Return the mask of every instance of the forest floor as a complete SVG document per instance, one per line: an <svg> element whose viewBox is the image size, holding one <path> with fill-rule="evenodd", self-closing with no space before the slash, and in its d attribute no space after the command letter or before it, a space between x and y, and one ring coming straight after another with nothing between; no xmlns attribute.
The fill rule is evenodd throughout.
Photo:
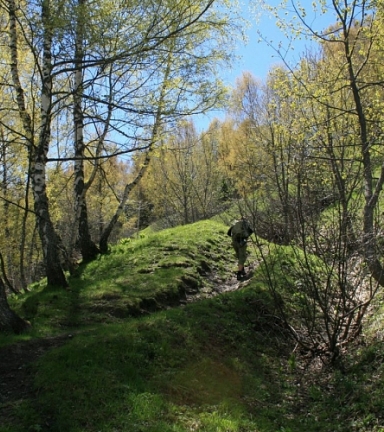
<svg viewBox="0 0 384 432"><path fill-rule="evenodd" d="M13 411L12 407L21 403L27 399L34 399L36 391L33 384L34 380L35 370L33 366L36 361L49 350L59 347L67 341L71 336L67 334L54 337L50 337L35 339L30 341L20 342L0 348L0 419L4 420L10 417ZM215 296L227 292L234 291L240 289L248 284L258 263L258 261L249 263L247 269L247 274L243 281L237 281L235 272L228 280L221 279L217 274L213 273L208 276L211 286L208 290L202 289L199 293L188 295L187 301L188 303Z"/></svg>
<svg viewBox="0 0 384 432"><path fill-rule="evenodd" d="M37 372L36 363L44 354L65 344L74 334L67 334L30 340L16 343L0 348L0 423L11 424L19 422L15 415L15 408L28 401L35 401L38 391L35 386L35 377ZM295 388L296 414L305 416L310 404L310 388L324 389L328 393L332 375L331 370L324 367L319 358L297 357L297 365L295 374L290 375ZM206 276L209 288L203 288L198 293L187 295L187 304L207 298L211 298L227 292L231 292L241 289L249 284L255 271L259 264L258 260L248 264L246 278L242 281L237 281L235 270L228 279L224 279L214 272ZM44 427L49 427L48 421ZM179 304L183 308L183 301ZM335 392L335 398L339 397Z"/></svg>
<svg viewBox="0 0 384 432"><path fill-rule="evenodd" d="M46 352L61 345L69 338L66 334L65 336L49 337L30 341L20 342L0 348L0 419L4 420L9 417L13 411L12 407L27 399L33 399L36 391L33 386L34 376L35 372L32 365Z"/></svg>

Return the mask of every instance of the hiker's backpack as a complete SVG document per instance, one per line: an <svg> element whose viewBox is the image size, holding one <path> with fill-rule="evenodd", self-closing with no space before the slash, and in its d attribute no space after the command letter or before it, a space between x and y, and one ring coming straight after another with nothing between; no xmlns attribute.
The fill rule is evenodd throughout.
<svg viewBox="0 0 384 432"><path fill-rule="evenodd" d="M242 219L238 221L231 227L230 232L230 234L233 240L237 242L239 245L243 245L246 243L247 239L253 232L247 220L246 219Z"/></svg>

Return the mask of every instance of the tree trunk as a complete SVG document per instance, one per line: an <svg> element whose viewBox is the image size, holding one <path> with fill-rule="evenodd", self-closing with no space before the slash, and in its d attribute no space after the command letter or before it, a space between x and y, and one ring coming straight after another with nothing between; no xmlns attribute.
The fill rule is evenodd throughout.
<svg viewBox="0 0 384 432"><path fill-rule="evenodd" d="M133 181L125 186L124 193L116 212L106 228L101 235L99 244L100 252L104 254L108 252L108 239L119 217L122 213L126 202L132 189L136 186L144 175L149 165L151 159L151 155L153 151L158 138L158 134L161 126L163 105L169 78L171 67L170 69L172 58L172 50L170 50L167 61L167 65L165 71L157 110L152 129L152 135L150 144L144 161L139 172Z"/></svg>
<svg viewBox="0 0 384 432"><path fill-rule="evenodd" d="M48 284L66 287L67 283L61 263L59 250L60 246L59 238L55 232L50 216L46 188L46 166L51 134L52 98L52 58L51 54L52 40L52 27L49 0L44 0L42 4L43 40L43 57L41 71L42 88L41 93L41 113L38 144L35 145L35 135L32 118L28 112L25 100L25 94L19 76L18 45L16 6L14 0L8 0L9 9L10 31L11 71L17 99L19 114L24 126L31 164L31 171L32 187L34 198L34 207L40 238L42 244Z"/></svg>
<svg viewBox="0 0 384 432"><path fill-rule="evenodd" d="M83 261L90 261L96 258L99 253L99 249L92 240L89 230L87 206L86 201L86 193L87 187L85 184L84 159L84 152L85 148L84 139L84 116L82 107L83 93L83 73L84 43L84 18L82 13L85 2L84 0L78 0L78 12L76 26L75 69L74 80L74 109L73 113L74 119L74 140L75 154L74 173L75 179L74 183L75 203L75 210L77 229L77 240L75 243L75 247L80 250Z"/></svg>
<svg viewBox="0 0 384 432"><path fill-rule="evenodd" d="M5 291L5 285L2 279L0 277L0 332L20 334L29 327L30 327L30 323L29 323L18 316L15 312L11 310L8 304Z"/></svg>
<svg viewBox="0 0 384 432"><path fill-rule="evenodd" d="M25 191L24 206L24 210L22 220L21 238L19 248L20 256L19 265L21 285L24 290L28 290L27 279L25 273L26 250L27 230L27 223L29 215L29 200L31 180L30 174L31 168L31 162L29 159L28 164L28 170L27 181ZM31 241L30 249L32 250L32 246L33 242ZM30 273L29 278L30 280Z"/></svg>
<svg viewBox="0 0 384 432"><path fill-rule="evenodd" d="M74 183L75 205L75 210L77 229L77 239L75 242L75 247L80 250L82 257L84 261L90 261L96 258L99 253L99 249L92 240L89 230L87 205L86 202L86 192L84 168L84 161L83 163L84 153L83 124L83 116L81 104L82 96L82 71L80 69L75 72L76 80L81 82L76 82L76 86L74 94L74 113L75 135L75 156L74 173L75 179Z"/></svg>
<svg viewBox="0 0 384 432"><path fill-rule="evenodd" d="M349 78L349 82L354 100L360 130L361 154L364 168L363 171L365 204L363 214L363 231L364 235L363 242L363 252L366 263L373 278L377 281L380 286L384 287L384 268L378 256L377 238L375 234L374 221L374 214L384 182L384 167L382 164L380 175L375 185L373 182L373 168L371 158L371 142L368 131L368 123L362 100L358 83L359 75L355 72L352 57L352 51L348 36L344 41L345 55L347 63ZM346 23L343 23L345 27L344 34L348 35Z"/></svg>
<svg viewBox="0 0 384 432"><path fill-rule="evenodd" d="M78 248L79 248L84 262L88 262L94 260L100 252L96 244L92 241L91 236L89 230L87 208L85 198L81 204L80 210L78 234Z"/></svg>
<svg viewBox="0 0 384 432"><path fill-rule="evenodd" d="M41 119L39 141L35 151L34 164L32 171L32 180L33 190L39 233L43 248L46 268L46 272L48 284L66 287L67 283L62 267L62 262L59 251L60 244L59 239L55 231L50 217L47 193L46 192L46 166L51 134L52 96L52 57L51 53L52 41L52 27L49 0L44 0L42 4L42 20L44 28L41 101Z"/></svg>

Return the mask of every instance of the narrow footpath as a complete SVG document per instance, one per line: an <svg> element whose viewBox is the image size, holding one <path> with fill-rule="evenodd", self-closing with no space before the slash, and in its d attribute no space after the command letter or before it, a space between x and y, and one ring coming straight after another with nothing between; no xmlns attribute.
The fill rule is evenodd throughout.
<svg viewBox="0 0 384 432"><path fill-rule="evenodd" d="M234 271L230 278L224 279L214 272L207 275L208 282L207 286L201 289L197 292L187 293L186 298L186 302L189 303L197 301L203 299L208 298L212 298L223 293L232 292L247 286L250 282L253 276L255 269L260 265L260 260L255 261L251 262L245 267L246 271L246 276L242 281L238 281L236 275Z"/></svg>

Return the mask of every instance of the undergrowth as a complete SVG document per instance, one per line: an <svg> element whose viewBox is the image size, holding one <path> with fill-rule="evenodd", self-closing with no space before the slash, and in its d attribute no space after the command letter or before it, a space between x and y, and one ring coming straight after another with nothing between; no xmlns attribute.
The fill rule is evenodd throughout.
<svg viewBox="0 0 384 432"><path fill-rule="evenodd" d="M316 358L303 357L276 316L274 303L256 268L251 281L239 290L189 304L184 301L188 292L199 291L210 284L209 275L213 273L225 279L231 276L236 265L225 225L210 220L195 224L153 233L134 240L127 239L112 248L109 254L79 269L71 278L69 290L57 290L37 283L30 292L10 300L12 307L33 324L32 331L20 337L0 336L0 345L70 334L61 345L49 351L30 367L35 392L33 398L21 399L7 408L8 415L0 422L0 432L50 431L59 432L176 432L199 431L207 432L346 431L383 431L384 398L382 341L377 337L380 310L371 318L376 330L366 333L364 341L345 353L343 371L323 367ZM252 248L250 259L255 259L257 254Z"/></svg>

